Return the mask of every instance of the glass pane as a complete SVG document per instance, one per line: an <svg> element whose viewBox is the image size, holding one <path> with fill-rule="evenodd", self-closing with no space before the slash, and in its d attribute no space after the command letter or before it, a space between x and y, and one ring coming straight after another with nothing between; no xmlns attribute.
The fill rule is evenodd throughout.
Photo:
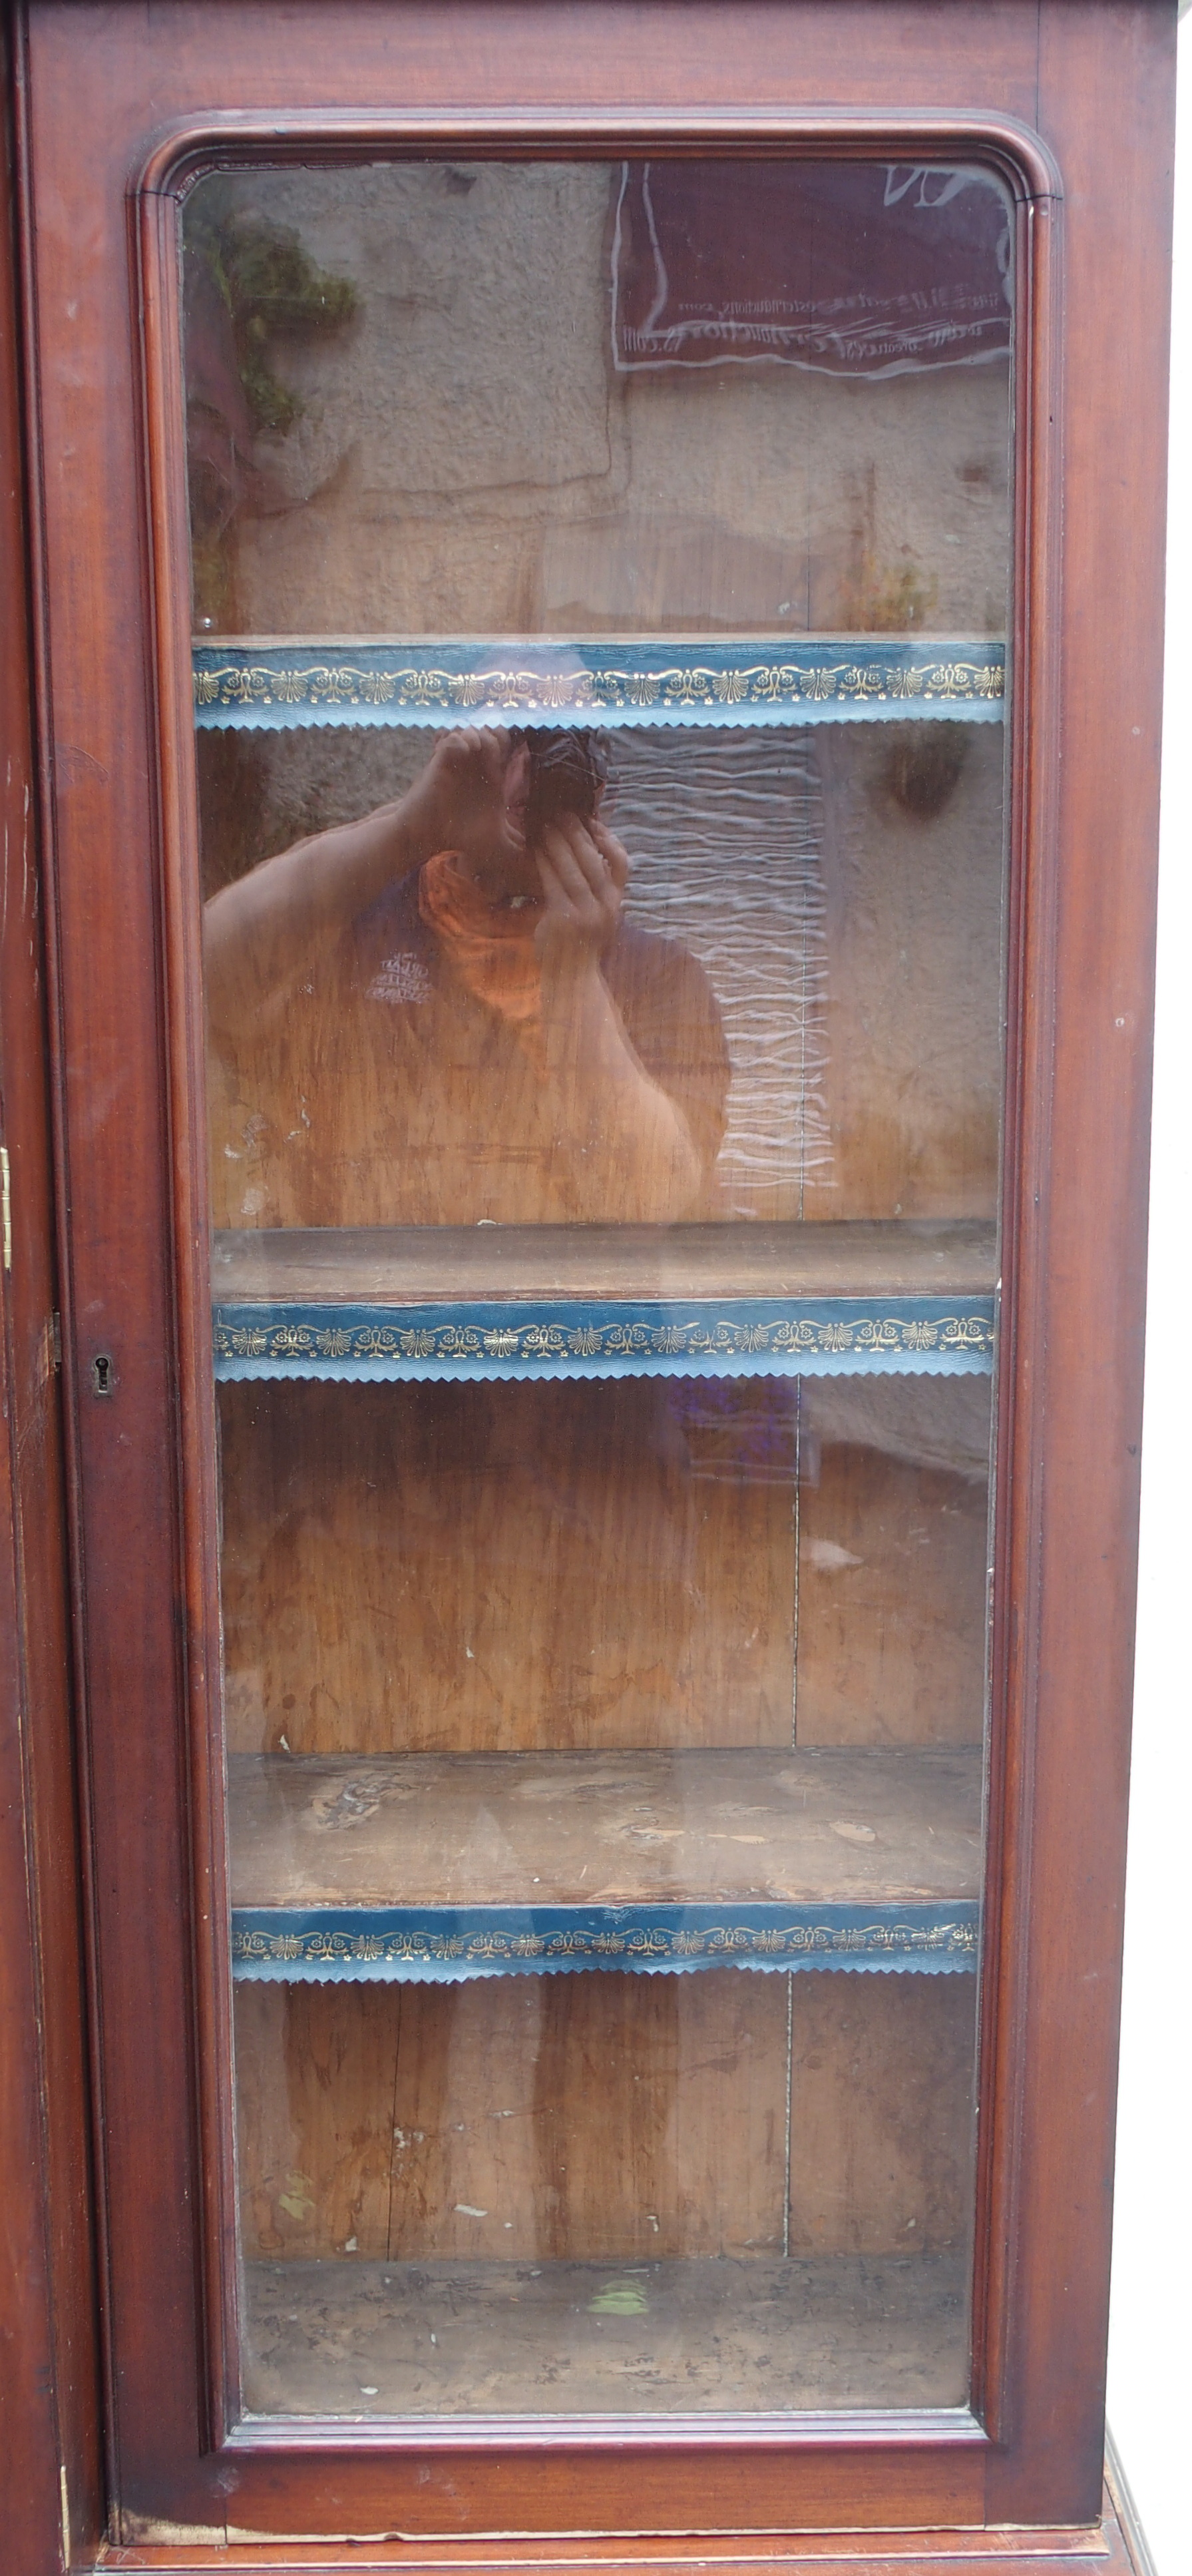
<svg viewBox="0 0 1192 2576"><path fill-rule="evenodd" d="M1002 1011L1012 238L1007 200L980 169L782 161L403 163L221 173L187 201L184 264L230 1831L244 2404L263 2414L577 2416L964 2404L969 2388Z"/></svg>

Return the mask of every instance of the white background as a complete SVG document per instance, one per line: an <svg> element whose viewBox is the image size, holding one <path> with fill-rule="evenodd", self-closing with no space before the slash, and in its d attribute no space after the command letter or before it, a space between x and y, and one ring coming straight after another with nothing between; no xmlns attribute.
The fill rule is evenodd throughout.
<svg viewBox="0 0 1192 2576"><path fill-rule="evenodd" d="M1110 2423L1158 2576L1190 2576L1192 2567L1192 2426L1187 2387L1192 2333L1192 1630L1192 896L1192 227L1192 13L1181 23L1169 516L1168 589L1154 1120L1140 1582L1108 2408Z"/></svg>

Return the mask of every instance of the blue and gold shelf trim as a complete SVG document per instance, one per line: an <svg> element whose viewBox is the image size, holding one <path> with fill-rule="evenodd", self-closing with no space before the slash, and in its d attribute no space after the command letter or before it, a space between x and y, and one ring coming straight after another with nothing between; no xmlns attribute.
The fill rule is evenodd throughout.
<svg viewBox="0 0 1192 2576"><path fill-rule="evenodd" d="M734 726L922 718L999 721L1004 713L1005 651L1002 641L833 636L673 643L644 640L572 643L540 638L461 641L198 639L193 648L194 719L201 728L289 729L319 726L451 726L456 724Z"/></svg>
<svg viewBox="0 0 1192 2576"><path fill-rule="evenodd" d="M720 1376L950 1375L991 1373L994 1341L994 1298L896 1297L877 1302L848 1299L737 1301L718 1305L629 1302L391 1306L220 1304L214 1310L215 1375L222 1380L311 1379L369 1382Z"/></svg>
<svg viewBox="0 0 1192 2576"><path fill-rule="evenodd" d="M960 1973L976 1970L979 1938L979 1904L973 1899L944 1904L876 1905L756 1903L608 1908L479 1906L461 1910L416 1908L286 1910L271 1908L236 1909L232 1918L232 1971L235 1979L295 1982L461 1982L488 1976L607 1970L641 1973L686 1973L728 1966L783 1972L818 1969L902 1973Z"/></svg>

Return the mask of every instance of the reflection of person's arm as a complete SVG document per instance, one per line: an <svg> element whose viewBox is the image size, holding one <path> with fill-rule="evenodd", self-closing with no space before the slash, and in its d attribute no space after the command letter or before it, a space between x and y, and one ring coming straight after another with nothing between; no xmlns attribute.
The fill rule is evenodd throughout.
<svg viewBox="0 0 1192 2576"><path fill-rule="evenodd" d="M506 735L498 729L455 728L441 737L427 766L403 797L355 821L323 832L266 861L212 898L205 907L205 953L208 1008L213 1027L233 1033L271 1006L284 1009L286 989L301 977L322 944L390 885L445 847L488 850L508 836Z"/></svg>
<svg viewBox="0 0 1192 2576"><path fill-rule="evenodd" d="M701 1164L688 1125L678 1107L645 1072L627 1036L620 1014L598 969L591 964L576 974L543 979L543 1029L547 1080L554 1092L559 1139L570 1164L570 1212L574 1221L673 1223L693 1204L702 1180Z"/></svg>
<svg viewBox="0 0 1192 2576"><path fill-rule="evenodd" d="M204 910L204 946L209 1013L216 1027L238 1022L246 986L256 993L299 975L307 959L351 916L428 855L420 781L401 800L381 808L358 821L328 830L264 861L210 899Z"/></svg>

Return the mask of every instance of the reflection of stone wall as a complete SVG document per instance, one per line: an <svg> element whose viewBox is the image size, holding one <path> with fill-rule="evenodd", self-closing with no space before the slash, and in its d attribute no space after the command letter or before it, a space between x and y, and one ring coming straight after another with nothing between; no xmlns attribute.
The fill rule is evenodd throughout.
<svg viewBox="0 0 1192 2576"><path fill-rule="evenodd" d="M875 381L839 381L766 361L617 377L609 348L608 224L612 175L606 166L479 164L260 173L234 182L239 202L297 230L316 262L357 286L359 311L346 333L274 346L271 362L302 397L305 409L285 439L260 442L259 455L292 505L240 521L232 570L239 628L254 633L771 631L916 625L937 632L996 633L1005 624L1007 377L1001 362Z"/></svg>
<svg viewBox="0 0 1192 2576"><path fill-rule="evenodd" d="M830 1172L808 1174L804 1212L810 1217L994 1217L997 1190L1003 880L1003 727L984 724L962 729L927 723L916 729L927 741L942 736L964 757L959 775L936 814L909 813L896 794L901 730L883 725L820 727L815 738L823 799L827 978L823 1087L833 1151Z"/></svg>
<svg viewBox="0 0 1192 2576"><path fill-rule="evenodd" d="M802 1381L800 1392L800 1476L805 1484L819 1485L823 1449L845 1446L870 1450L895 1459L949 1471L983 1486L989 1478L992 1379L982 1375L882 1377L862 1374Z"/></svg>
<svg viewBox="0 0 1192 2576"><path fill-rule="evenodd" d="M203 892L207 898L261 860L288 848L297 840L360 817L403 795L428 761L441 737L431 729L414 727L372 728L322 726L290 731L200 731L196 734Z"/></svg>

